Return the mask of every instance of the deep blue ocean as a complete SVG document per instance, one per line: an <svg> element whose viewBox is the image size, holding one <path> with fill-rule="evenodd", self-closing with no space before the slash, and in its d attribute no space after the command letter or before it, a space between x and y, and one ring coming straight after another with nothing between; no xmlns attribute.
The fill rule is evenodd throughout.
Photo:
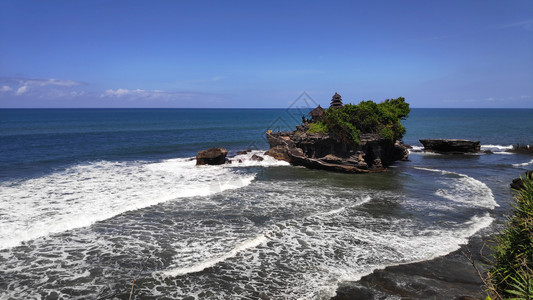
<svg viewBox="0 0 533 300"><path fill-rule="evenodd" d="M265 109L0 109L0 299L129 299L132 280L136 279L135 298L144 299L329 299L343 282L354 282L377 268L427 260L455 251L473 236L490 236L500 227L509 211L510 181L533 167L533 155L508 153L515 144L533 145L533 109L414 109L403 123L407 130L404 142L414 147L409 161L396 163L387 173L346 175L291 166L263 155L268 146L264 135L267 130L293 130L307 110ZM456 138L481 140L482 150L491 150L494 154L448 155L424 153L418 140L424 138ZM228 148L232 164L195 167L195 153L210 147ZM235 156L237 151L252 148L252 153ZM253 154L265 157L261 162L251 160Z"/></svg>

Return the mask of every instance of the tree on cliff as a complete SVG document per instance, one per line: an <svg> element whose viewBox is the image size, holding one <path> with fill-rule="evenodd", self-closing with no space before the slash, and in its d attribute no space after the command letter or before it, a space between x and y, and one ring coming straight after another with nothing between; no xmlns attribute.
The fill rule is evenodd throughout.
<svg viewBox="0 0 533 300"><path fill-rule="evenodd" d="M356 145L360 144L359 135L368 133L379 134L382 139L393 141L402 138L406 128L401 124L401 120L407 118L410 111L409 105L402 96L395 99L388 99L383 102L378 104L370 100L361 102L357 105L351 104L346 104L341 108L327 109L321 121L316 123L310 128L310 132L319 132L328 133L338 140L347 144Z"/></svg>

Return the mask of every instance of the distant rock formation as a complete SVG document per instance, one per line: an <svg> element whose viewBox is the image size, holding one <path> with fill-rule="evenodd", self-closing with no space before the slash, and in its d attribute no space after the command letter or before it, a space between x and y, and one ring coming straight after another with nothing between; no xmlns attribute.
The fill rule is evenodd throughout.
<svg viewBox="0 0 533 300"><path fill-rule="evenodd" d="M293 165L302 166L314 169L321 169L339 172L350 173L358 173L383 172L393 162L399 160L407 160L408 156L408 148L399 141L393 143L388 140L381 139L378 134L362 134L360 139L361 141L359 145L355 147L351 147L334 139L331 135L317 133L311 134L307 133L305 126L297 126L297 130L290 132L267 133L266 137L270 145L270 149L265 154L273 157L277 159L287 161Z"/></svg>
<svg viewBox="0 0 533 300"><path fill-rule="evenodd" d="M430 152L447 153L476 153L480 151L480 141L474 141L458 139L420 139L420 141L424 146L424 151Z"/></svg>
<svg viewBox="0 0 533 300"><path fill-rule="evenodd" d="M225 148L209 148L211 149L201 151L197 153L196 160L196 165L217 165L224 164L225 162L226 156L228 152Z"/></svg>
<svg viewBox="0 0 533 300"><path fill-rule="evenodd" d="M529 145L523 145L517 144L513 146L512 149L506 150L506 152L516 153L525 154L533 154L533 147L532 147Z"/></svg>

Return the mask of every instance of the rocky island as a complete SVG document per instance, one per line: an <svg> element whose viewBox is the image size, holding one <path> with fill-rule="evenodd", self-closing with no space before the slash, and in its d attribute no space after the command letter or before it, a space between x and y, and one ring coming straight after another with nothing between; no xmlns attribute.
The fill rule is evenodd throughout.
<svg viewBox="0 0 533 300"><path fill-rule="evenodd" d="M357 105L349 104L343 105L341 96L336 92L331 101L331 106L326 110L319 106L309 113L310 119L302 118L302 123L293 132L267 132L266 137L271 148L265 153L277 159L286 161L294 165L347 173L359 173L382 172L395 161L408 159L408 149L400 140L406 130L399 121L408 117L410 109L404 98L388 99L378 104L372 101L363 101Z"/></svg>

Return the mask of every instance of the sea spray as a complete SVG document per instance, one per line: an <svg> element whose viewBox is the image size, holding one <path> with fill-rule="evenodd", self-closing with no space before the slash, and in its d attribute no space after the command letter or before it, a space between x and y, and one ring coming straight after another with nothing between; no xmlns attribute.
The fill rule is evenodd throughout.
<svg viewBox="0 0 533 300"><path fill-rule="evenodd" d="M204 166L196 167L192 159L170 159L158 163L136 162L115 162L103 161L73 166L64 170L41 177L15 182L2 182L2 194L0 194L0 210L4 215L0 221L0 250L17 246L23 242L44 236L90 225L96 222L108 219L125 212L140 209L168 201L197 196L204 196L249 185L255 177L255 174L248 174L217 166Z"/></svg>

